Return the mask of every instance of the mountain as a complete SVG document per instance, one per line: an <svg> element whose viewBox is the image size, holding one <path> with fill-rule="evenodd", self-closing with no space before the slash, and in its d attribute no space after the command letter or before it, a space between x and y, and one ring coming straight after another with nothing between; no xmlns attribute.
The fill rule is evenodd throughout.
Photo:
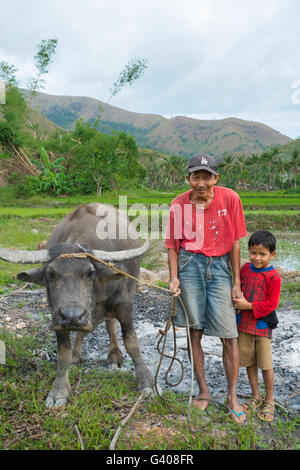
<svg viewBox="0 0 300 470"><path fill-rule="evenodd" d="M134 136L138 146L158 150L175 155L191 156L201 152L205 152L220 158L226 153L239 154L243 153L247 156L265 151L269 146L283 145L293 140L262 123L243 120L232 117L220 120L202 120L181 116L168 119L160 115L135 113L106 104L93 98L68 96L56 96L38 92L32 101L32 106L37 108L42 115L64 129L71 129L79 118L93 124L99 115L99 106L101 106L100 121L97 127L100 131L109 133L113 130L123 131Z"/></svg>

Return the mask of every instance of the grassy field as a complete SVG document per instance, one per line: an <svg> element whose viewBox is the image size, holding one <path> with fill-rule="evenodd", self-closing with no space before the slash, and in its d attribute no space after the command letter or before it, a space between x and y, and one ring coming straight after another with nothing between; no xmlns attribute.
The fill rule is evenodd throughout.
<svg viewBox="0 0 300 470"><path fill-rule="evenodd" d="M158 203L159 204L165 203L169 204L174 197L189 189L188 185L170 192L162 191L151 191L146 188L144 190L124 191L121 189L117 192L106 192L100 197L96 195L66 196L59 196L55 197L45 196L35 196L26 198L20 197L16 197L12 189L8 187L4 188L0 188L0 207L6 206L15 207L74 207L80 204L91 202L100 202L114 204L118 204L119 195L128 196L128 204L139 203L147 205ZM300 194L286 194L283 192L239 192L244 208L279 209L283 209L300 210Z"/></svg>
<svg viewBox="0 0 300 470"><path fill-rule="evenodd" d="M120 422L126 417L139 396L133 375L119 372L102 372L92 364L86 363L82 366L71 366L70 371L70 381L72 385L72 395L68 405L61 408L48 410L44 405L44 400L55 377L55 364L38 358L49 342L48 333L41 329L37 331L33 329L18 335L8 334L0 330L0 338L6 343L8 360L6 366L0 366L1 379L0 386L0 449L19 450L99 450L108 448ZM299 444L297 433L299 422L297 417L292 418L284 412L278 411L276 420L270 425L260 423L254 414L249 416L247 425L239 426L228 417L227 410L222 403L211 405L209 417L194 409L191 413L191 426L199 432L191 432L186 420L188 397L171 391L164 393L163 400L157 397L145 398L136 412L124 428L117 442L116 450L164 450L168 449L185 450L252 450L259 449L272 450L297 449Z"/></svg>
<svg viewBox="0 0 300 470"><path fill-rule="evenodd" d="M6 342L8 362L0 368L0 449L59 449L107 449L120 422L128 413L139 395L135 388L135 380L131 374L102 372L91 363L70 367L70 378L72 389L72 396L68 405L60 409L46 410L44 400L55 377L56 365L42 358L41 352L51 348L48 329L29 327L24 330L13 333L3 328L0 332L0 339ZM204 417L198 409L192 412L193 427L206 426L199 433L191 433L187 425L187 397L167 392L164 401L154 397L144 400L136 413L122 432L117 444L117 449L175 449L179 450L200 449L252 450L257 449L299 449L299 417L291 417L281 410L272 425L263 424L252 414L246 426L239 426L223 415L226 411L222 404L211 406L210 417ZM46 240L56 224L68 211L80 204L98 200L105 203L118 204L118 195L105 195L101 199L93 197L16 199L0 191L0 246L28 249L35 249L40 241ZM278 255L284 260L288 255L293 259L300 259L300 249L297 241L300 237L300 198L276 194L246 194L242 196L249 231L264 228L275 230L278 240ZM16 273L29 267L6 263L0 261L0 295L23 285L13 277ZM169 204L176 194L166 193L145 193L128 195L128 205L139 202L148 208L153 204ZM300 308L300 279L290 279L283 284L281 305L288 303ZM242 258L247 258L247 238L242 243ZM260 206L259 210L250 208Z"/></svg>

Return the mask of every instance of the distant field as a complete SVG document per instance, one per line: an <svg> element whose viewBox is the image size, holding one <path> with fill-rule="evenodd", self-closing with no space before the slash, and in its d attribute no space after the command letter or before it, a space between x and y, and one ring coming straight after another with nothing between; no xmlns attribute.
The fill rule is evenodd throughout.
<svg viewBox="0 0 300 470"><path fill-rule="evenodd" d="M122 190L118 193L104 193L102 197L95 195L89 195L66 197L44 197L36 196L29 198L17 198L6 190L0 189L0 204L1 214L9 213L8 208L42 208L46 212L50 208L55 208L58 212L64 213L63 208L71 209L81 204L85 204L91 202L100 202L118 205L120 196L127 196L127 206L138 203L148 206L152 204L170 204L173 198L189 189L187 186L172 192L153 191L153 192L138 190L140 191L132 191ZM255 192L251 193L247 192L240 192L239 194L245 209L288 210L300 210L300 195L293 194L289 195L278 192L271 193Z"/></svg>
<svg viewBox="0 0 300 470"><path fill-rule="evenodd" d="M102 197L90 195L69 197L46 197L16 198L3 187L0 191L0 246L23 246L32 249L42 239L46 239L60 219L64 217L67 213L82 204L93 202L99 202L119 206L119 194L105 193ZM240 195L244 208L248 232L261 229L290 232L300 231L300 195L290 195L279 193L258 193L241 192ZM132 219L138 216L148 216L148 221L159 214L159 225L162 226L162 218L166 217L170 203L175 196L189 188L185 187L174 192L142 191L124 191L123 196L127 194L127 203L128 215ZM36 228L39 228L38 234L30 233L30 239L26 239L25 234ZM133 204L142 204L141 210L137 212L138 207ZM9 219L13 224L8 223Z"/></svg>

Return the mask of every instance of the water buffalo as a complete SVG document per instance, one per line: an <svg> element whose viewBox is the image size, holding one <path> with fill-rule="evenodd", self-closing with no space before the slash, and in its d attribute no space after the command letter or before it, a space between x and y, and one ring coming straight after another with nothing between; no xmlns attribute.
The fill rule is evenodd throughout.
<svg viewBox="0 0 300 470"><path fill-rule="evenodd" d="M108 363L112 369L121 365L123 357L118 345L116 333L118 319L121 325L124 344L135 365L138 389L142 391L150 391L153 386L153 380L150 370L146 367L142 358L133 323L132 300L136 290L136 281L118 274L110 268L90 258L77 258L62 256L62 254L88 252L105 261L113 261L116 267L138 278L140 266L140 256L144 254L149 246L148 242L141 246L126 216L112 207L93 203L80 207L65 216L54 230L44 250L28 251L0 248L0 259L17 263L43 263L42 267L35 268L18 274L16 278L20 280L46 286L48 299L52 317L52 327L57 337L57 375L52 388L46 400L46 407L60 406L65 404L70 392L70 385L68 377L69 364L80 361L83 337L105 319L110 341L108 356ZM103 233L104 226L109 237L99 236L99 222ZM73 349L71 345L70 331L76 331Z"/></svg>

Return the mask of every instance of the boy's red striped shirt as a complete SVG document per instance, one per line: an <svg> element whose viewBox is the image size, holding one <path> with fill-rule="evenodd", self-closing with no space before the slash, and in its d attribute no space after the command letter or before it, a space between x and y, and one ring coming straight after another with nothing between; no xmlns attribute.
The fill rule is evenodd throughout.
<svg viewBox="0 0 300 470"><path fill-rule="evenodd" d="M281 277L278 271L272 266L267 268L259 269L255 268L251 263L247 263L242 266L240 273L241 279L241 289L246 300L252 303L253 310L243 310L237 317L239 331L259 336L272 337L272 330L264 320L265 317L275 310L278 306L280 298L281 281Z"/></svg>

